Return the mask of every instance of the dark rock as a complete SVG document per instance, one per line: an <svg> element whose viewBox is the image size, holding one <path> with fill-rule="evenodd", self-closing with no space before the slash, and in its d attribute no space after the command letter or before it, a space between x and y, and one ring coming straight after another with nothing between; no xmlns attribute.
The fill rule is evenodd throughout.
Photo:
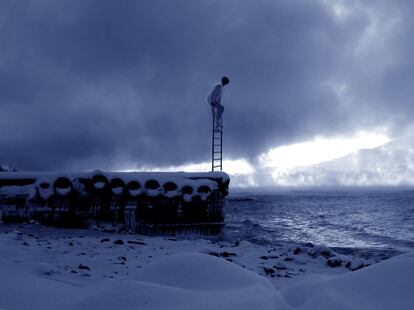
<svg viewBox="0 0 414 310"><path fill-rule="evenodd" d="M331 267L338 267L342 265L342 259L339 258L334 256L334 257L329 258L327 261L327 265Z"/></svg>
<svg viewBox="0 0 414 310"><path fill-rule="evenodd" d="M79 272L75 270L71 270L71 273L77 273Z"/></svg>
<svg viewBox="0 0 414 310"><path fill-rule="evenodd" d="M21 244L25 246L30 246L28 242L26 242L26 241Z"/></svg>
<svg viewBox="0 0 414 310"><path fill-rule="evenodd" d="M321 256L325 256L323 257L328 258L332 256L331 252L327 251L322 251L320 252Z"/></svg>
<svg viewBox="0 0 414 310"><path fill-rule="evenodd" d="M119 239L113 242L115 243L113 244L122 245L124 244L124 241L120 239Z"/></svg>
<svg viewBox="0 0 414 310"><path fill-rule="evenodd" d="M240 245L240 241L235 241L235 245L234 243L235 247L238 247Z"/></svg>
<svg viewBox="0 0 414 310"><path fill-rule="evenodd" d="M225 258L233 256L237 256L237 254L235 253L229 252L223 251L225 252L221 252L220 255L221 256Z"/></svg>
<svg viewBox="0 0 414 310"><path fill-rule="evenodd" d="M274 275L275 271L273 268L269 267L263 267L263 269L266 275L270 275L270 276Z"/></svg>
<svg viewBox="0 0 414 310"><path fill-rule="evenodd" d="M86 270L90 271L90 267L86 265L81 264L77 267L82 270Z"/></svg>
<svg viewBox="0 0 414 310"><path fill-rule="evenodd" d="M301 248L297 246L294 250L293 253L295 255L297 255L301 253Z"/></svg>
<svg viewBox="0 0 414 310"><path fill-rule="evenodd" d="M267 260L270 258L267 256L260 256L262 257L258 257L263 260Z"/></svg>
<svg viewBox="0 0 414 310"><path fill-rule="evenodd" d="M289 256L285 258L284 261L293 261L293 258Z"/></svg>
<svg viewBox="0 0 414 310"><path fill-rule="evenodd" d="M209 252L208 254L212 256L219 257L220 257L220 254L216 252Z"/></svg>
<svg viewBox="0 0 414 310"><path fill-rule="evenodd" d="M104 238L103 239L102 238L100 242L102 243L104 242L108 242L111 240L108 238Z"/></svg>
<svg viewBox="0 0 414 310"><path fill-rule="evenodd" d="M125 262L127 259L125 256L118 256L118 259L121 261Z"/></svg>
<svg viewBox="0 0 414 310"><path fill-rule="evenodd" d="M319 256L323 256L323 257L327 258L335 256L335 252L331 249L329 247L318 245L320 246L316 246L309 250L308 254L315 258Z"/></svg>
<svg viewBox="0 0 414 310"><path fill-rule="evenodd" d="M68 243L68 246L73 246L74 245L72 241Z"/></svg>

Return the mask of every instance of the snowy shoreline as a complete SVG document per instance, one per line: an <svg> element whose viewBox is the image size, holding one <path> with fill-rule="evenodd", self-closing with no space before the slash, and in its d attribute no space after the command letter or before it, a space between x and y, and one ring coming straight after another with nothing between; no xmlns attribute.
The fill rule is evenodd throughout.
<svg viewBox="0 0 414 310"><path fill-rule="evenodd" d="M0 225L0 308L9 309L89 309L93 308L108 309L184 309L217 307L223 309L328 309L341 306L345 309L355 309L358 305L362 309L389 309L386 302L379 302L383 297L379 292L389 286L389 298L395 299L392 304L400 305L399 309L408 309L414 302L414 298L407 292L414 291L414 252L397 256L379 263L381 256L364 259L355 255L343 255L323 246L304 245L262 246L243 241L234 243L201 239L189 239L170 237L154 237L131 234L119 234L90 230L50 228L35 224L19 225ZM344 298L351 293L351 300Z"/></svg>

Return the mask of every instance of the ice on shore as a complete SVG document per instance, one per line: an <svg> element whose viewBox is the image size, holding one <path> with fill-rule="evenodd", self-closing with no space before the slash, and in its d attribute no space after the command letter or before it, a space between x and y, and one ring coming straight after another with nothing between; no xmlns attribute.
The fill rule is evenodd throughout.
<svg viewBox="0 0 414 310"><path fill-rule="evenodd" d="M354 272L335 277L323 275L313 275L294 285L282 289L282 294L286 303L296 309L316 309L320 310L343 309L385 310L400 309L414 309L414 252L409 253L403 254Z"/></svg>
<svg viewBox="0 0 414 310"><path fill-rule="evenodd" d="M414 302L414 251L365 267L368 262L360 258L342 255L329 248L321 246L287 246L283 249L256 245L243 241L233 244L200 239L192 240L182 240L174 238L115 234L98 231L56 229L33 225L0 225L0 309L13 309L209 309L316 309L412 309ZM330 266L329 259L337 263Z"/></svg>
<svg viewBox="0 0 414 310"><path fill-rule="evenodd" d="M243 268L219 258L203 254L186 253L168 256L155 261L138 273L110 286L77 304L81 309L130 309L134 308L139 309L232 309L236 310L243 309L274 309L275 292L269 280Z"/></svg>

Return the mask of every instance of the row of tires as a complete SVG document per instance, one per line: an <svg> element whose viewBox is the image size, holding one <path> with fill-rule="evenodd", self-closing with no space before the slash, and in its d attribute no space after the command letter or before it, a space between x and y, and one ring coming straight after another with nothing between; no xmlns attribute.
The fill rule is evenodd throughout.
<svg viewBox="0 0 414 310"><path fill-rule="evenodd" d="M60 226L75 227L84 226L89 219L93 219L117 224L124 223L127 230L147 233L152 230L164 229L168 227L191 225L215 225L224 223L223 208L226 193L221 192L216 182L208 179L189 180L185 179L137 179L125 181L121 178L108 179L105 175L96 175L91 178L83 179L72 179L64 176L60 176L54 179L38 179L33 186L28 186L27 194L9 195L0 201L2 212L3 221L8 222L35 220L43 224Z"/></svg>
<svg viewBox="0 0 414 310"><path fill-rule="evenodd" d="M72 180L67 177L59 177L54 180L46 180L38 179L35 185L36 193L42 198L46 200L53 195L63 196L62 197L70 195L74 191L83 194L93 194L136 197L144 195L152 197L159 196L164 196L170 198L182 196L184 200L190 201L197 196L202 200L207 200L214 190L218 189L217 183L207 179L188 180L190 179L164 179L158 180L153 178L141 180L130 180L126 181L121 178L117 177L110 179L103 175L95 175L90 179L78 179Z"/></svg>

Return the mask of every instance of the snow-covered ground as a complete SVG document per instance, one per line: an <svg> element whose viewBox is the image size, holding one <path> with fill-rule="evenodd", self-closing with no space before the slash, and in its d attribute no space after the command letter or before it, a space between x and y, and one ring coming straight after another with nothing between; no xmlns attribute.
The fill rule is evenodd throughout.
<svg viewBox="0 0 414 310"><path fill-rule="evenodd" d="M414 253L410 252L378 263L360 258L341 255L324 246L302 245L287 245L283 247L260 246L243 241L232 244L201 239L187 240L183 238L155 237L111 233L99 231L48 228L36 224L18 225L0 225L0 309L207 309L414 309Z"/></svg>

